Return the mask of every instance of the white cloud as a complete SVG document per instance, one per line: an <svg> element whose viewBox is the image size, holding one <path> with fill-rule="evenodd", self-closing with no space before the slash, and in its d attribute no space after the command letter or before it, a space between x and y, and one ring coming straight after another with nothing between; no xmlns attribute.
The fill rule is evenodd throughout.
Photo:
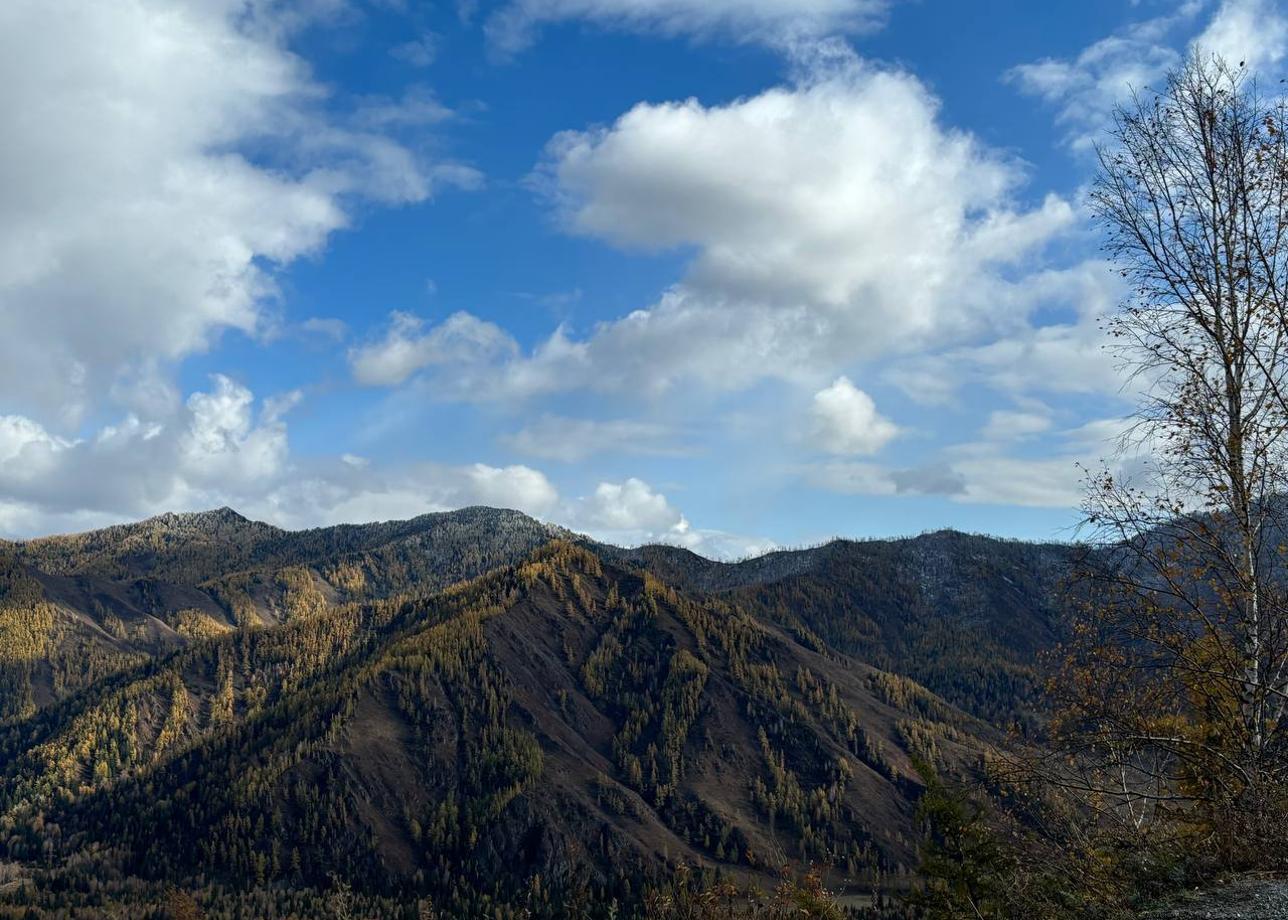
<svg viewBox="0 0 1288 920"><path fill-rule="evenodd" d="M743 535L718 530L691 528L682 535L672 535L662 538L661 543L679 546L711 559L733 561L757 557L783 548L782 544L768 538Z"/></svg>
<svg viewBox="0 0 1288 920"><path fill-rule="evenodd" d="M956 503L1071 509L1079 507L1085 495L1085 472L1108 461L1121 476L1137 468L1145 455L1142 451L1120 453L1121 437L1127 425L1122 419L1097 420L1059 432L1041 443L1020 448L1026 436L1047 430L1049 419L1037 412L993 412L980 440L946 447L933 463L919 467L901 468L867 462L832 462L806 467L803 472L806 481L815 487L842 494L869 495L930 495L944 497Z"/></svg>
<svg viewBox="0 0 1288 920"><path fill-rule="evenodd" d="M344 321L337 318L312 317L303 321L300 325L300 331L309 335L317 336L337 342L343 341L349 333L348 325Z"/></svg>
<svg viewBox="0 0 1288 920"><path fill-rule="evenodd" d="M23 416L0 416L0 506L4 505L3 496L39 491L43 483L58 473L66 455L76 447L76 443L52 435L36 422Z"/></svg>
<svg viewBox="0 0 1288 920"><path fill-rule="evenodd" d="M981 384L1008 396L1036 393L1109 393L1117 389L1119 379L1112 361L1103 350L1093 328L1064 324L1033 329L979 346L972 346L919 356L892 365L884 374L885 379L920 405L944 407L958 404L963 388Z"/></svg>
<svg viewBox="0 0 1288 920"><path fill-rule="evenodd" d="M882 23L890 0L511 0L488 19L485 28L493 48L508 54L530 46L542 24L581 20L607 28L626 29L705 38L720 34L738 41L755 42L778 46L837 33L853 33L871 30Z"/></svg>
<svg viewBox="0 0 1288 920"><path fill-rule="evenodd" d="M922 405L951 405L962 388L981 384L1011 399L1026 398L1036 394L1093 394L1116 397L1134 392L1102 327L1103 318L1115 308L1126 292L1121 278L1108 263L1092 260L1061 271L1042 272L1030 279L1029 285L1037 297L1052 300L1061 295L1075 311L1074 315L1058 321L1048 316L1043 324L1031 321L1005 335L977 345L958 346L897 361L886 369L883 377Z"/></svg>
<svg viewBox="0 0 1288 920"><path fill-rule="evenodd" d="M651 249L692 246L699 252L684 285L690 296L791 307L798 304L843 313L861 313L874 332L879 320L895 326L883 341L905 332L925 334L936 320L963 321L945 309L944 287L953 268L977 276L986 265L1013 264L1071 222L1073 214L1065 203L1053 198L1037 211L1013 210L1009 197L1022 180L1020 165L937 122L938 103L914 77L853 63L842 73L791 88L779 88L723 106L706 107L695 101L638 105L606 130L564 133L551 142L545 170L570 229L624 246ZM915 285L905 277L913 267L922 270Z"/></svg>
<svg viewBox="0 0 1288 920"><path fill-rule="evenodd" d="M438 99L432 91L422 86L416 86L407 90L399 100L380 97L369 97L363 100L355 112L355 121L365 127L380 130L435 125L453 118L455 113Z"/></svg>
<svg viewBox="0 0 1288 920"><path fill-rule="evenodd" d="M133 415L80 440L60 439L26 416L0 416L0 527L10 533L33 534L89 522L130 519L170 510L196 510L228 504L286 527L409 517L474 504L513 508L550 519L568 515L556 489L544 474L527 466L418 464L393 470L352 455L298 463L290 457L284 411L297 394L257 402L248 388L218 374L207 391L193 393L179 411L163 421L144 421Z"/></svg>
<svg viewBox="0 0 1288 920"><path fill-rule="evenodd" d="M645 395L663 393L683 382L725 391L744 389L764 379L787 380L818 388L844 368L972 338L1021 332L1039 301L1064 302L1065 290L1045 282L1040 267L1045 246L1074 227L1078 217L1069 203L1053 195L1032 209L1014 203L1025 172L1019 163L938 121L938 103L915 77L862 65L850 57L796 84L716 107L688 102L638 105L609 128L563 134L554 139L536 179L554 198L567 228L626 248L694 250L695 257L684 278L650 307L598 325L583 336L563 326L526 356L496 335L493 362L438 375L434 384L475 399L514 398L585 388ZM387 385L440 362L436 341L449 327L426 331L395 326L386 341L353 353L358 379Z"/></svg>
<svg viewBox="0 0 1288 920"><path fill-rule="evenodd" d="M984 439L990 441L1005 441L1020 440L1044 433L1050 429L1052 423L1048 413L1040 411L996 410L990 413L988 421L981 433Z"/></svg>
<svg viewBox="0 0 1288 920"><path fill-rule="evenodd" d="M514 465L503 468L495 468L477 462L464 471L469 493L473 496L472 500L482 504L525 510L535 514L547 513L558 501L558 493L543 473L521 465Z"/></svg>
<svg viewBox="0 0 1288 920"><path fill-rule="evenodd" d="M601 482L592 494L566 504L559 513L560 520L571 528L607 542L625 546L664 544L679 546L708 557L719 559L736 559L762 554L778 547L773 541L715 530L694 528L664 495L642 480L633 477L619 483Z"/></svg>
<svg viewBox="0 0 1288 920"><path fill-rule="evenodd" d="M822 450L835 454L868 455L878 452L899 433L898 427L878 412L872 398L865 392L855 387L847 377L842 376L814 395L811 408L812 436L814 441Z"/></svg>
<svg viewBox="0 0 1288 920"><path fill-rule="evenodd" d="M625 419L602 420L569 418L551 415L545 415L504 440L506 444L523 453L545 459L573 462L601 453L616 453L672 456L684 454L683 449L673 445L674 432L665 425L651 422Z"/></svg>
<svg viewBox="0 0 1288 920"><path fill-rule="evenodd" d="M426 463L391 470L355 457L347 456L304 475L294 475L263 496L239 505L248 513L287 527L305 527L339 523L399 519L476 504L515 509L610 543L629 547L657 542L681 546L712 558L739 558L776 548L772 541L713 530L694 528L666 496L643 480L631 477L619 482L600 482L589 495L565 499L542 472L523 465L497 467L481 464L454 466Z"/></svg>
<svg viewBox="0 0 1288 920"><path fill-rule="evenodd" d="M953 357L964 372L963 379L983 379L995 389L1008 393L1040 391L1051 392L1116 394L1121 391L1124 379L1117 366L1118 360L1107 347L1102 331L1092 323L1056 324L1034 328L1014 337L971 349L960 350Z"/></svg>
<svg viewBox="0 0 1288 920"><path fill-rule="evenodd" d="M279 417L280 404L269 407L256 426L252 415L254 396L248 389L221 375L213 377L214 391L193 394L186 403L190 418L188 430L180 440L180 468L189 487L213 486L225 490L242 490L271 480L284 470L288 451L285 427Z"/></svg>
<svg viewBox="0 0 1288 920"><path fill-rule="evenodd" d="M265 422L275 422L279 421L300 404L304 399L304 392L299 388L264 399L262 414Z"/></svg>
<svg viewBox="0 0 1288 920"><path fill-rule="evenodd" d="M957 461L951 466L962 478L965 486L955 500L966 503L1055 508L1078 508L1085 496L1084 469L1078 465L1083 458L1072 454L1045 458L1016 457L991 452L986 454Z"/></svg>
<svg viewBox="0 0 1288 920"><path fill-rule="evenodd" d="M1128 100L1133 90L1142 93L1161 89L1166 73L1179 64L1186 45L1182 35L1192 33L1207 5L1203 0L1184 0L1169 14L1134 23L1094 43L1070 59L1049 58L1011 68L1006 77L1025 91L1057 107L1057 121L1067 129L1066 140L1076 149L1089 149L1109 128L1115 106ZM1218 53L1233 65L1244 62L1252 72L1263 71L1268 80L1278 76L1275 70L1288 52L1288 17L1277 0L1223 0L1188 46L1204 53Z"/></svg>
<svg viewBox="0 0 1288 920"><path fill-rule="evenodd" d="M618 483L601 482L590 495L565 500L542 473L526 466L492 467L481 463L462 467L426 464L395 470L382 470L369 463L351 463L352 457L323 471L288 482L261 499L244 505L247 513L289 527L308 527L336 523L403 519L420 514L479 504L516 509L604 541L625 546L659 543L681 546L713 559L743 558L778 548L773 541L715 530L694 528L670 501L646 482L632 477ZM4 507L0 504L0 526L4 525Z"/></svg>
<svg viewBox="0 0 1288 920"><path fill-rule="evenodd" d="M39 424L27 418L19 416L0 416L0 462L17 466L31 463L38 465L35 459L37 455L51 455L71 446L71 442L52 436Z"/></svg>
<svg viewBox="0 0 1288 920"><path fill-rule="evenodd" d="M29 536L78 533L105 527L123 522L120 515L109 513L85 512L64 512L38 508L28 504L9 501L0 497L0 537L17 539Z"/></svg>
<svg viewBox="0 0 1288 920"><path fill-rule="evenodd" d="M1058 107L1057 122L1066 129L1066 141L1076 149L1088 150L1110 125L1115 105L1126 99L1133 90L1142 92L1156 85L1180 59L1180 53L1168 43L1168 37L1175 29L1193 20L1203 5L1199 0L1190 0L1170 14L1130 25L1116 33L1092 44L1071 59L1048 58L1012 68L1005 77L1024 91Z"/></svg>
<svg viewBox="0 0 1288 920"><path fill-rule="evenodd" d="M463 312L457 312L440 324L424 332L424 321L411 314L395 311L383 338L355 348L348 353L353 376L359 383L370 386L392 386L402 383L422 368L447 364L478 364L513 355L518 350L512 338L500 327Z"/></svg>
<svg viewBox="0 0 1288 920"><path fill-rule="evenodd" d="M238 0L133 0L116 4L89 0L10 0L0 5L0 117L6 128L0 163L0 348L0 391L9 410L57 413L60 423L74 427L86 411L112 398L140 411L156 411L157 403L135 404L138 377L159 378L171 363L209 347L224 329L256 334L266 328L265 311L274 298L274 270L322 247L331 233L347 224L347 202L356 196L394 203L423 200L438 180L454 178L379 130L326 112L332 101L283 43L309 10L323 5L252 6ZM274 151L264 163L240 151Z"/></svg>
<svg viewBox="0 0 1288 920"><path fill-rule="evenodd" d="M60 439L26 416L0 416L0 534L17 537L85 529L173 510L199 510L229 504L251 517L292 528L399 519L476 504L518 510L624 546L665 541L714 557L741 557L773 546L766 541L713 530L696 530L667 497L639 478L601 483L586 497L566 499L542 471L523 465L417 463L395 467L350 454L302 461L291 458L283 415L297 393L258 402L247 388L225 376L215 375L208 390L193 393L170 418L149 422L132 415L79 440Z"/></svg>
<svg viewBox="0 0 1288 920"><path fill-rule="evenodd" d="M650 533L683 533L689 529L688 521L668 502L665 496L653 490L647 483L635 478L630 478L621 483L600 483L592 495L581 500L576 516L579 525L590 531L605 532L643 531Z"/></svg>
<svg viewBox="0 0 1288 920"><path fill-rule="evenodd" d="M289 469L286 430L282 422L261 412L256 420L252 393L225 376L215 375L210 391L193 393L185 405L164 420L144 420L133 414L99 429L91 436L73 440L56 437L28 417L0 417L0 503L26 510L15 518L30 521L104 517L132 517L171 509L198 508L228 503L273 487Z"/></svg>
<svg viewBox="0 0 1288 920"><path fill-rule="evenodd" d="M1220 54L1233 66L1243 62L1252 73L1261 72L1268 82L1279 75L1278 68L1288 51L1288 19L1281 4L1272 0L1225 0L1205 29L1194 41L1194 45L1203 52Z"/></svg>
<svg viewBox="0 0 1288 920"><path fill-rule="evenodd" d="M890 371L890 380L923 405L944 405L956 397L957 390L972 384L982 384L1009 397L1035 393L1085 394L1108 397L1127 397L1131 392L1113 350L1106 347L1103 331L1091 321L1034 327L1014 335L972 347L952 349L947 352L917 358Z"/></svg>
<svg viewBox="0 0 1288 920"><path fill-rule="evenodd" d="M946 497L957 503L1070 509L1079 507L1084 494L1079 458L1070 456L1036 459L1010 456L1002 453L993 453L926 468L892 469L873 464L837 463L820 466L807 471L806 480L817 487L841 494L866 495L933 495Z"/></svg>
<svg viewBox="0 0 1288 920"><path fill-rule="evenodd" d="M425 462L391 469L347 454L339 459L316 462L266 492L247 497L234 505L245 513L290 528L405 519L425 513L447 511L473 504L515 509L547 520L558 517L559 503L557 490L541 472L524 466L495 467L480 463L457 466Z"/></svg>
<svg viewBox="0 0 1288 920"><path fill-rule="evenodd" d="M509 381L516 387L554 387L578 380L602 387L663 389L685 377L720 388L739 388L763 378L809 379L855 361L912 351L986 330L1020 326L1033 303L1023 281L1005 280L1005 270L1039 254L1044 244L1073 225L1074 211L1064 200L1051 197L1033 211L1014 207L1011 195L1022 182L1021 166L937 121L937 102L915 78L850 62L818 79L716 107L688 102L638 105L607 129L562 134L552 142L541 174L571 230L635 249L695 248L697 254L685 278L652 307L600 326L584 341L558 335Z"/></svg>

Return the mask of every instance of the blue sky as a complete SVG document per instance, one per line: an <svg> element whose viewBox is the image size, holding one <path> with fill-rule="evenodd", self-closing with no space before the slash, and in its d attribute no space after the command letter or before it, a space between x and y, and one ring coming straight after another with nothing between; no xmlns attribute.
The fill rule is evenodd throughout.
<svg viewBox="0 0 1288 920"><path fill-rule="evenodd" d="M1277 81L1288 45L1288 10L1274 0L1118 0L1039 4L1006 0L127 0L15 0L0 8L0 115L10 142L0 166L0 533L18 537L224 504L288 527L402 517L474 503L505 505L622 543L662 540L725 556L832 537L907 534L945 526L1041 540L1073 536L1081 466L1107 458L1132 402L1102 345L1098 322L1123 296L1081 201L1110 110L1132 87L1154 86L1190 47L1222 53Z"/></svg>

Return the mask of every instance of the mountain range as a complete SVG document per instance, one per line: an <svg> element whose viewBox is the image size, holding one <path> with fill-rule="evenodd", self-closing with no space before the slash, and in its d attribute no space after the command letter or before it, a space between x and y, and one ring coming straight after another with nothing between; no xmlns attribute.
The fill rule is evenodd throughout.
<svg viewBox="0 0 1288 920"><path fill-rule="evenodd" d="M191 892L209 917L632 916L645 890L679 863L728 877L769 883L784 866L819 865L829 886L871 912L905 885L917 862L919 761L949 775L978 775L988 757L1039 720L1040 655L1060 639L1061 587L1073 549L943 532L898 541L842 541L725 564L667 545L627 549L602 544L511 511L471 508L404 521L287 532L226 510L169 515L89 533L0 545L0 916L167 915L159 905L169 887Z"/></svg>

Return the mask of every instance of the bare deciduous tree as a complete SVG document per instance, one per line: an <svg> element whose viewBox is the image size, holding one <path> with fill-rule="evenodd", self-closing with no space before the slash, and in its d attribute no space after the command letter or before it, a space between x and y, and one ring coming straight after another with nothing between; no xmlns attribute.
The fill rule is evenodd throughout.
<svg viewBox="0 0 1288 920"><path fill-rule="evenodd" d="M1126 480L1106 473L1091 480L1086 511L1094 532L1088 563L1089 612L1061 679L1068 705L1056 727L1076 767L1068 775L1110 813L1141 830L1161 815L1201 817L1205 833L1223 830L1241 840L1277 838L1288 759L1288 570L1284 547L1288 506L1288 148L1283 97L1266 97L1242 67L1194 54L1156 94L1139 95L1117 112L1112 140L1100 150L1100 174L1089 199L1107 234L1109 252L1131 287L1128 300L1108 325L1114 345L1143 397L1129 438L1145 459Z"/></svg>

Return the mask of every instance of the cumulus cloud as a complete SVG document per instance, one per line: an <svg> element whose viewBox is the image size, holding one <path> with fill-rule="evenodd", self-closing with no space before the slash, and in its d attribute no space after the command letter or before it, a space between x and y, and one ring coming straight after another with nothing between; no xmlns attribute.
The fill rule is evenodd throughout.
<svg viewBox="0 0 1288 920"><path fill-rule="evenodd" d="M33 420L20 416L0 416L0 481L6 494L27 493L40 488L41 483L57 472L67 451L75 446L73 442L54 436Z"/></svg>
<svg viewBox="0 0 1288 920"><path fill-rule="evenodd" d="M814 394L811 408L812 436L815 444L825 451L835 454L868 455L879 451L900 432L897 426L878 412L875 403L867 393L855 387L847 377L841 376L830 385Z"/></svg>
<svg viewBox="0 0 1288 920"><path fill-rule="evenodd" d="M979 321L983 306L946 289L966 277L982 282L990 296L1004 292L988 268L1015 263L1070 224L1074 216L1068 204L1052 197L1036 210L1014 209L1010 197L1023 180L1021 167L967 135L938 124L938 104L921 83L905 73L877 70L853 61L843 72L790 88L779 88L723 106L707 107L696 101L638 105L607 129L562 134L551 143L544 171L570 230L624 246L648 249L696 247L698 255L668 313L708 303L715 310L758 305L788 312L804 307L809 331L820 338L847 325L876 338L868 347L876 350L906 337L918 343L945 327L959 332Z"/></svg>
<svg viewBox="0 0 1288 920"><path fill-rule="evenodd" d="M1023 179L1019 164L938 122L937 102L914 77L852 62L814 80L712 108L692 101L637 106L606 129L562 134L552 142L541 174L570 230L631 249L693 248L698 252L685 277L654 306L601 326L583 341L560 336L534 356L515 383L536 387L579 378L603 386L664 388L685 377L719 387L738 388L767 376L799 380L857 360L916 350L983 330L1013 328L1033 305L1024 282L1006 279L1006 269L1030 258L1075 222L1070 204L1052 196L1035 209L1017 208L1011 198Z"/></svg>
<svg viewBox="0 0 1288 920"><path fill-rule="evenodd" d="M350 454L301 466L291 478L266 491L232 503L248 515L291 528L405 519L426 513L446 511L474 504L515 509L548 520L558 515L558 491L541 472L525 466L497 467L482 463L459 465L424 463L388 468Z"/></svg>
<svg viewBox="0 0 1288 920"><path fill-rule="evenodd" d="M45 515L102 515L133 516L165 510L223 504L225 498L254 494L271 485L287 470L286 426L278 419L255 413L251 391L226 377L216 374L210 390L194 393L180 410L164 420L143 420L133 414L97 430L92 436L72 440L52 435L33 419L11 415L0 420L0 495L6 505L25 506L30 521Z"/></svg>
<svg viewBox="0 0 1288 920"><path fill-rule="evenodd" d="M514 508L542 517L563 518L571 514L553 484L541 472L522 465L499 467L478 463L457 466L425 463L389 469L352 455L297 462L290 455L284 414L300 395L293 392L260 401L246 387L223 375L214 375L209 389L193 393L176 413L163 420L144 421L133 415L74 441L53 435L37 422L22 416L0 416L0 526L10 535L24 535L143 516L170 510L195 510L227 504L286 527L399 518L475 504Z"/></svg>
<svg viewBox="0 0 1288 920"><path fill-rule="evenodd" d="M464 470L464 477L469 491L479 503L524 510L539 514L550 509L558 499L558 493L543 473L524 466L518 465L501 468L490 467L485 464L474 464Z"/></svg>
<svg viewBox="0 0 1288 920"><path fill-rule="evenodd" d="M735 559L762 554L778 547L773 541L717 530L694 528L663 494L644 481L631 477L619 483L601 482L591 494L566 504L559 514L562 522L595 538L620 545L665 544L679 546L710 558Z"/></svg>
<svg viewBox="0 0 1288 920"><path fill-rule="evenodd" d="M124 4L90 0L13 0L0 5L0 115L7 129L0 160L0 336L0 387L7 410L53 413L69 428L106 396L145 412L158 406L134 402L138 393L155 393L166 366L211 345L224 329L258 334L274 296L274 270L321 248L332 233L347 224L348 201L361 196L392 203L424 200L437 182L454 178L374 125L333 113L326 92L284 44L306 7L249 5L237 0L140 0Z"/></svg>
<svg viewBox="0 0 1288 920"><path fill-rule="evenodd" d="M132 414L79 440L58 437L27 416L0 416L0 535L19 537L84 529L173 510L199 510L228 504L255 518L290 528L397 519L472 505L512 508L622 545L668 542L714 557L739 557L773 546L769 542L719 531L695 529L666 496L639 478L600 483L585 497L565 497L542 471L523 465L413 463L393 466L351 454L302 460L291 457L284 416L301 396L295 390L259 401L247 387L225 376L214 375L209 388L192 394L166 419L145 421Z"/></svg>
<svg viewBox="0 0 1288 920"><path fill-rule="evenodd" d="M179 468L189 487L213 486L219 489L234 490L270 480L284 469L287 453L286 431L280 419L284 404L277 399L263 412L259 425L255 424L253 414L254 397L250 390L222 375L215 375L213 391L194 393L186 403L190 419L188 430L179 440L180 458ZM161 430L155 429L152 437L160 436Z"/></svg>
<svg viewBox="0 0 1288 920"><path fill-rule="evenodd" d="M258 401L249 389L224 375L214 375L209 389L193 393L178 410L164 419L144 420L132 414L81 439L65 439L52 434L37 422L22 416L0 416L0 502L7 510L0 518L30 533L63 521L132 518L169 510L191 510L227 504L267 513L275 521L304 524L339 521L335 514L353 513L368 521L375 510L393 510L399 501L409 513L484 502L544 513L555 506L558 494L543 475L525 467L495 468L482 465L425 468L400 474L391 480L359 463L321 461L321 469L300 467L291 460L284 415L300 396L296 391Z"/></svg>
<svg viewBox="0 0 1288 920"><path fill-rule="evenodd" d="M1041 264L1044 247L1076 225L1078 217L1070 203L1052 195L1031 209L1015 203L1025 173L1020 163L939 122L937 100L907 73L876 69L849 58L796 84L716 107L689 101L638 105L607 128L564 133L553 140L535 180L553 199L567 229L626 249L695 251L686 275L654 304L580 334L563 326L529 353L507 357L502 347L494 364L450 376L470 398L519 398L575 388L658 395L685 381L717 391L741 390L767 378L818 387L844 368L969 338L1021 331L1038 303L1069 296L1028 266ZM395 382L417 367L432 366L428 337L449 331L441 328L411 336L400 328L389 340L397 372L360 371L369 382Z"/></svg>
<svg viewBox="0 0 1288 920"><path fill-rule="evenodd" d="M479 504L516 509L608 542L628 546L656 543L679 545L711 558L740 558L777 548L773 541L715 530L694 528L666 496L642 480L632 477L620 482L601 482L588 495L565 499L542 472L523 465L495 467L484 464L460 466L421 464L399 469L383 469L360 458L351 457L291 481L243 507L251 514L288 527L316 526L334 523L402 519L421 514ZM0 505L0 526L5 519Z"/></svg>
<svg viewBox="0 0 1288 920"><path fill-rule="evenodd" d="M689 524L664 496L639 479L631 478L621 483L600 483L593 494L581 500L576 513L576 519L579 525L590 531L616 533L632 531L659 534L671 532L681 534L689 530Z"/></svg>
<svg viewBox="0 0 1288 920"><path fill-rule="evenodd" d="M518 52L532 43L542 24L584 20L602 27L706 38L720 34L738 41L779 45L839 33L854 33L874 29L882 23L890 0L510 0L488 19L484 28L493 47L503 53Z"/></svg>

